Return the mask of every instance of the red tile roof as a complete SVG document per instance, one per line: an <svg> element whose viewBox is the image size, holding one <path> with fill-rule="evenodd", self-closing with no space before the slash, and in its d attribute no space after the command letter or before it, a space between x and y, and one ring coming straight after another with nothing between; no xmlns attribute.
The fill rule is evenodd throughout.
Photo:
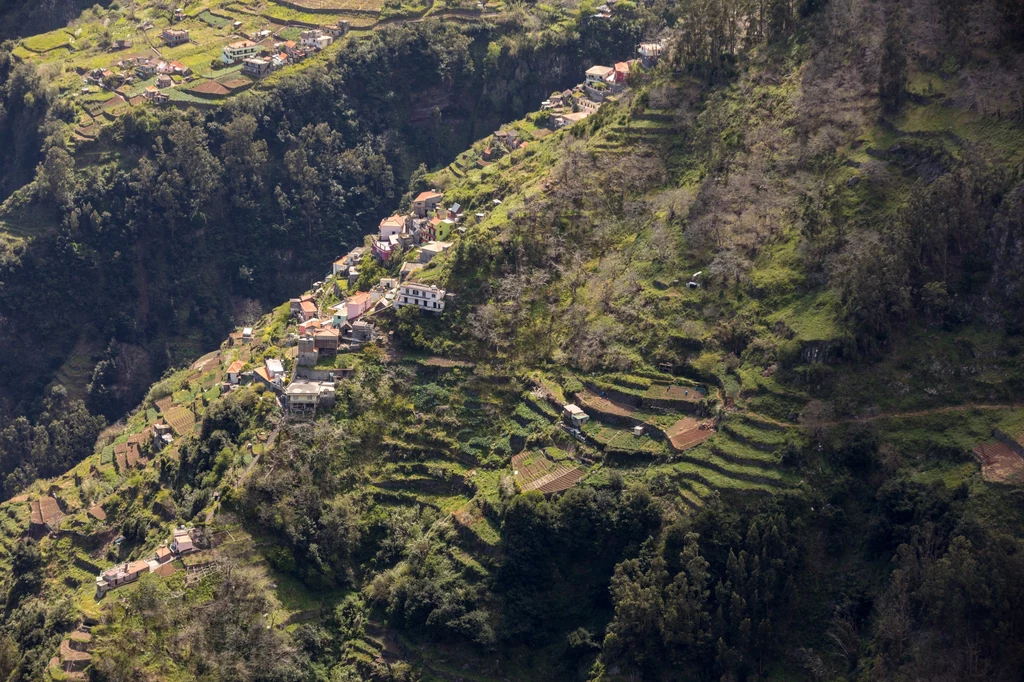
<svg viewBox="0 0 1024 682"><path fill-rule="evenodd" d="M317 307L312 302L308 301L302 301L300 304L300 308L304 313L308 313L315 314L317 311Z"/></svg>
<svg viewBox="0 0 1024 682"><path fill-rule="evenodd" d="M237 373L241 371L245 364L239 360L235 360L229 367L227 371L230 373Z"/></svg>
<svg viewBox="0 0 1024 682"><path fill-rule="evenodd" d="M425 191L416 196L413 202L420 202L428 200L434 198L440 198L442 195L436 192L430 191Z"/></svg>
<svg viewBox="0 0 1024 682"><path fill-rule="evenodd" d="M129 574L135 573L148 572L149 570L149 564L144 560L138 560L129 563L126 568Z"/></svg>
<svg viewBox="0 0 1024 682"><path fill-rule="evenodd" d="M354 295L350 297L345 302L357 305L363 305L369 303L370 299L370 292L359 292Z"/></svg>

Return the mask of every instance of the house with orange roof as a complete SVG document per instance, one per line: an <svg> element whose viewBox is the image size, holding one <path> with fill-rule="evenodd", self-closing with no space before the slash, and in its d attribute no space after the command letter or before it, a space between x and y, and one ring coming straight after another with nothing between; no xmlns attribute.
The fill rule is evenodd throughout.
<svg viewBox="0 0 1024 682"><path fill-rule="evenodd" d="M228 380L231 384L236 385L239 383L240 375L245 364L240 360L236 360L228 367L227 372Z"/></svg>
<svg viewBox="0 0 1024 682"><path fill-rule="evenodd" d="M633 61L628 61L626 62L617 62L614 66L614 80L616 84L625 84L627 78L630 72Z"/></svg>
<svg viewBox="0 0 1024 682"><path fill-rule="evenodd" d="M442 200L443 194L431 190L422 192L415 197L412 202L412 210L415 215L420 218L425 218L428 214L432 213Z"/></svg>
<svg viewBox="0 0 1024 682"><path fill-rule="evenodd" d="M406 226L405 219L401 216L397 215L393 215L382 220L379 225L380 240L385 240L394 235L398 235L405 231Z"/></svg>
<svg viewBox="0 0 1024 682"><path fill-rule="evenodd" d="M322 354L333 355L337 354L340 344L340 334L338 330L332 327L327 327L319 330L313 335L314 345L314 350Z"/></svg>
<svg viewBox="0 0 1024 682"><path fill-rule="evenodd" d="M346 304L346 318L348 322L352 322L370 308L373 302L371 292L360 292L347 298L345 302Z"/></svg>
<svg viewBox="0 0 1024 682"><path fill-rule="evenodd" d="M317 314L317 306L311 301L301 301L299 308L299 317L304 322L313 319Z"/></svg>

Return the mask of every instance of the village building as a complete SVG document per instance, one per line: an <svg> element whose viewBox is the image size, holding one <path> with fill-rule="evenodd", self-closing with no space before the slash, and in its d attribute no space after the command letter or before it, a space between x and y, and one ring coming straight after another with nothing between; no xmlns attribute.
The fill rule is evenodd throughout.
<svg viewBox="0 0 1024 682"><path fill-rule="evenodd" d="M243 40L228 44L222 49L221 61L226 64L233 64L245 59L256 55L259 50L259 46L254 42L247 40Z"/></svg>
<svg viewBox="0 0 1024 682"><path fill-rule="evenodd" d="M366 248L361 246L355 248L346 255L335 261L332 267L332 274L336 275L343 274L347 274L349 269L357 265L361 261Z"/></svg>
<svg viewBox="0 0 1024 682"><path fill-rule="evenodd" d="M443 195L433 191L422 192L413 199L412 204L412 210L416 217L424 218L433 213L436 208L442 199Z"/></svg>
<svg viewBox="0 0 1024 682"><path fill-rule="evenodd" d="M161 93L159 89L155 86L147 86L144 92L144 98L155 103L161 103L168 99L168 95Z"/></svg>
<svg viewBox="0 0 1024 682"><path fill-rule="evenodd" d="M172 429L168 424L161 422L153 425L152 440L153 446L156 450L160 450L173 443Z"/></svg>
<svg viewBox="0 0 1024 682"><path fill-rule="evenodd" d="M398 235L404 232L406 228L406 220L401 216L397 215L393 215L382 220L379 225L379 229L380 239L384 240L393 235Z"/></svg>
<svg viewBox="0 0 1024 682"><path fill-rule="evenodd" d="M390 241L374 240L372 246L372 253L379 261L384 262L388 261L393 253L392 245ZM350 270L350 284L352 275Z"/></svg>
<svg viewBox="0 0 1024 682"><path fill-rule="evenodd" d="M574 404L566 404L563 409L564 414L568 422L575 428L581 428L590 418L581 408Z"/></svg>
<svg viewBox="0 0 1024 682"><path fill-rule="evenodd" d="M178 555L186 554L196 550L195 549L192 535L193 531L191 528L177 528L173 533L172 541L170 545L170 549L173 554Z"/></svg>
<svg viewBox="0 0 1024 682"><path fill-rule="evenodd" d="M632 60L625 62L617 62L614 66L614 83L624 85L631 71L634 60Z"/></svg>
<svg viewBox="0 0 1024 682"><path fill-rule="evenodd" d="M145 79L150 78L156 74L156 64L147 59L147 60L138 62L135 67L135 71L139 78Z"/></svg>
<svg viewBox="0 0 1024 682"><path fill-rule="evenodd" d="M516 149L520 144L518 131L512 130L507 131L501 130L494 133L495 144L501 144L510 151Z"/></svg>
<svg viewBox="0 0 1024 682"><path fill-rule="evenodd" d="M164 28L161 34L161 37L166 44L171 47L189 42L189 31L185 29L178 29Z"/></svg>
<svg viewBox="0 0 1024 682"><path fill-rule="evenodd" d="M322 29L329 34L334 38L337 38L346 34L350 28L350 23L345 20L340 20L333 26L327 26Z"/></svg>
<svg viewBox="0 0 1024 682"><path fill-rule="evenodd" d="M291 412L305 412L314 411L319 407L331 407L335 401L335 390L332 383L328 383L305 381L296 381L288 386L283 397L283 408Z"/></svg>
<svg viewBox="0 0 1024 682"><path fill-rule="evenodd" d="M405 283L400 288L394 304L396 308L412 305L416 306L422 310L439 313L444 310L446 291L435 286L415 283Z"/></svg>
<svg viewBox="0 0 1024 682"><path fill-rule="evenodd" d="M242 73L254 78L262 78L270 74L272 70L272 62L266 59L251 57L243 60L243 64Z"/></svg>
<svg viewBox="0 0 1024 682"><path fill-rule="evenodd" d="M346 307L346 320L351 323L362 315L372 306L373 300L370 292L358 292L358 293L346 299L345 303Z"/></svg>
<svg viewBox="0 0 1024 682"><path fill-rule="evenodd" d="M307 367L311 367L316 365L319 358L319 354L316 348L314 337L310 335L299 337L297 345L297 357L296 362L298 366Z"/></svg>
<svg viewBox="0 0 1024 682"><path fill-rule="evenodd" d="M376 334L376 328L370 323L363 320L358 320L352 324L350 335L348 339L349 343L355 346L361 345L367 343L372 342Z"/></svg>
<svg viewBox="0 0 1024 682"><path fill-rule="evenodd" d="M333 39L329 35L325 35L323 31L319 29L308 29L302 31L300 35L300 44L304 47L315 49L322 49L321 44L321 38L328 38L328 46Z"/></svg>
<svg viewBox="0 0 1024 682"><path fill-rule="evenodd" d="M144 560L136 560L115 567L102 572L96 579L97 597L101 596L111 589L127 583L136 581L143 574L150 572L150 565Z"/></svg>
<svg viewBox="0 0 1024 682"><path fill-rule="evenodd" d="M435 216L425 224L423 232L425 241L445 241L450 235L452 230L455 226L455 222L447 217Z"/></svg>
<svg viewBox="0 0 1024 682"><path fill-rule="evenodd" d="M235 360L227 369L228 382L233 385L237 385L240 380L240 376L244 366L244 363L240 360Z"/></svg>
<svg viewBox="0 0 1024 682"><path fill-rule="evenodd" d="M596 65L589 68L585 73L586 79L585 83L592 86L597 85L607 85L610 80L614 81L614 68L600 65Z"/></svg>
<svg viewBox="0 0 1024 682"><path fill-rule="evenodd" d="M265 367L269 377L273 380L283 380L285 377L285 372L282 361L277 358L265 358Z"/></svg>
<svg viewBox="0 0 1024 682"><path fill-rule="evenodd" d="M299 302L297 315L300 320L304 322L308 321L316 317L318 311L315 303L312 300L304 299Z"/></svg>
<svg viewBox="0 0 1024 682"><path fill-rule="evenodd" d="M565 127L570 126L586 118L591 114L587 111L582 111L580 112L568 113L555 116L552 120L555 129L559 129Z"/></svg>
<svg viewBox="0 0 1024 682"><path fill-rule="evenodd" d="M419 257L419 262L424 263L428 263L436 256L451 248L452 242L432 241L425 244L420 248Z"/></svg>
<svg viewBox="0 0 1024 682"><path fill-rule="evenodd" d="M300 315L302 308L301 304L304 302L312 302L314 297L310 294L304 294L303 296L289 299L289 311L290 315L296 316Z"/></svg>
<svg viewBox="0 0 1024 682"><path fill-rule="evenodd" d="M318 331L313 335L314 343L314 348L319 354L336 355L339 349L340 341L340 335L339 330L333 327L328 328L324 328Z"/></svg>
<svg viewBox="0 0 1024 682"><path fill-rule="evenodd" d="M650 68L656 64L660 58L664 49L664 44L660 41L655 42L643 42L639 44L638 49L642 65L646 68Z"/></svg>
<svg viewBox="0 0 1024 682"><path fill-rule="evenodd" d="M173 81L169 75L163 74L157 75L156 85L158 89L163 89L168 88L173 86Z"/></svg>

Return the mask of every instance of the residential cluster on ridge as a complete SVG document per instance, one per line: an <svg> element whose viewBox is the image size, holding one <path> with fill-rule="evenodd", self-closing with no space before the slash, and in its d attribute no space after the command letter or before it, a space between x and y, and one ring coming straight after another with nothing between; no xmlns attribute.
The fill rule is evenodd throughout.
<svg viewBox="0 0 1024 682"><path fill-rule="evenodd" d="M541 103L541 111L550 114L550 126L556 130L576 123L586 118L598 110L602 104L625 90L629 74L639 65L648 69L656 64L664 50L664 43L660 41L640 43L637 49L638 58L616 63L612 66L594 65L585 71L585 80L573 88L554 93Z"/></svg>
<svg viewBox="0 0 1024 682"><path fill-rule="evenodd" d="M340 20L334 24L303 29L294 41L264 29L250 34L240 30L241 22L235 22L233 38L238 38L224 45L218 58L209 64L213 73L201 79L192 69L178 60L163 58L158 47L118 58L108 67L80 71L85 88L96 86L109 90L132 106L148 101L157 105L171 101L167 89L190 84L198 80L204 81L184 89L185 93L210 98L223 97L290 64L301 62L309 56L326 48L350 30L348 21ZM163 47L171 48L191 42L190 30L171 24L158 34ZM111 50L120 51L135 48L135 41L122 39L111 43ZM141 93L130 88L136 84L150 81L155 77L155 83L146 86ZM175 10L176 22L186 18L182 10ZM143 25L138 28L143 32L148 28Z"/></svg>

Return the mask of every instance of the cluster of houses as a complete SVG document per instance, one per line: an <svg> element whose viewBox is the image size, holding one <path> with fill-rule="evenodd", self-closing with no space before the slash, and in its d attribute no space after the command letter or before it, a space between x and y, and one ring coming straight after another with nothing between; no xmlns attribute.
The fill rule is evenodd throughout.
<svg viewBox="0 0 1024 682"><path fill-rule="evenodd" d="M118 565L99 574L96 579L97 598L101 597L109 591L122 585L136 581L144 574L155 573L161 574L165 572L164 566L168 566L172 560L196 550L194 539L194 529L181 527L174 530L171 541L168 545L161 546L151 558L133 561Z"/></svg>
<svg viewBox="0 0 1024 682"><path fill-rule="evenodd" d="M254 78L261 78L291 63L300 62L312 53L323 50L332 44L335 39L348 31L348 22L341 20L336 25L320 28L312 28L301 31L299 41L290 40L274 43L272 49L262 46L260 42L247 39L230 43L223 48L221 62L227 65L242 63L242 73ZM253 37L261 40L270 35L265 36L261 34Z"/></svg>
<svg viewBox="0 0 1024 682"><path fill-rule="evenodd" d="M132 55L119 60L109 68L94 68L82 77L85 82L114 90L124 85L129 85L138 80L145 80L156 76L156 86L149 86L146 92L147 98L153 99L152 93L174 85L173 76L185 81L190 80L193 74L190 68L178 61L168 61L155 59L147 55Z"/></svg>
<svg viewBox="0 0 1024 682"><path fill-rule="evenodd" d="M462 232L465 228L459 226L463 219L463 210L458 203L442 207L443 194L433 191L424 191L413 199L410 213L404 216L396 214L382 220L379 225L378 234L372 242L372 253L381 262L387 262L396 254L414 247L419 247L418 263L406 263L403 267L403 277L429 262L432 258L450 248L452 244L448 239L457 231Z"/></svg>
<svg viewBox="0 0 1024 682"><path fill-rule="evenodd" d="M616 63L612 66L595 65L586 70L584 81L573 88L554 93L541 103L541 110L550 113L550 126L556 130L573 124L588 117L599 109L602 104L610 98L620 93L626 88L628 76L637 65L648 68L656 64L665 46L661 41L641 43L638 47L638 58Z"/></svg>

